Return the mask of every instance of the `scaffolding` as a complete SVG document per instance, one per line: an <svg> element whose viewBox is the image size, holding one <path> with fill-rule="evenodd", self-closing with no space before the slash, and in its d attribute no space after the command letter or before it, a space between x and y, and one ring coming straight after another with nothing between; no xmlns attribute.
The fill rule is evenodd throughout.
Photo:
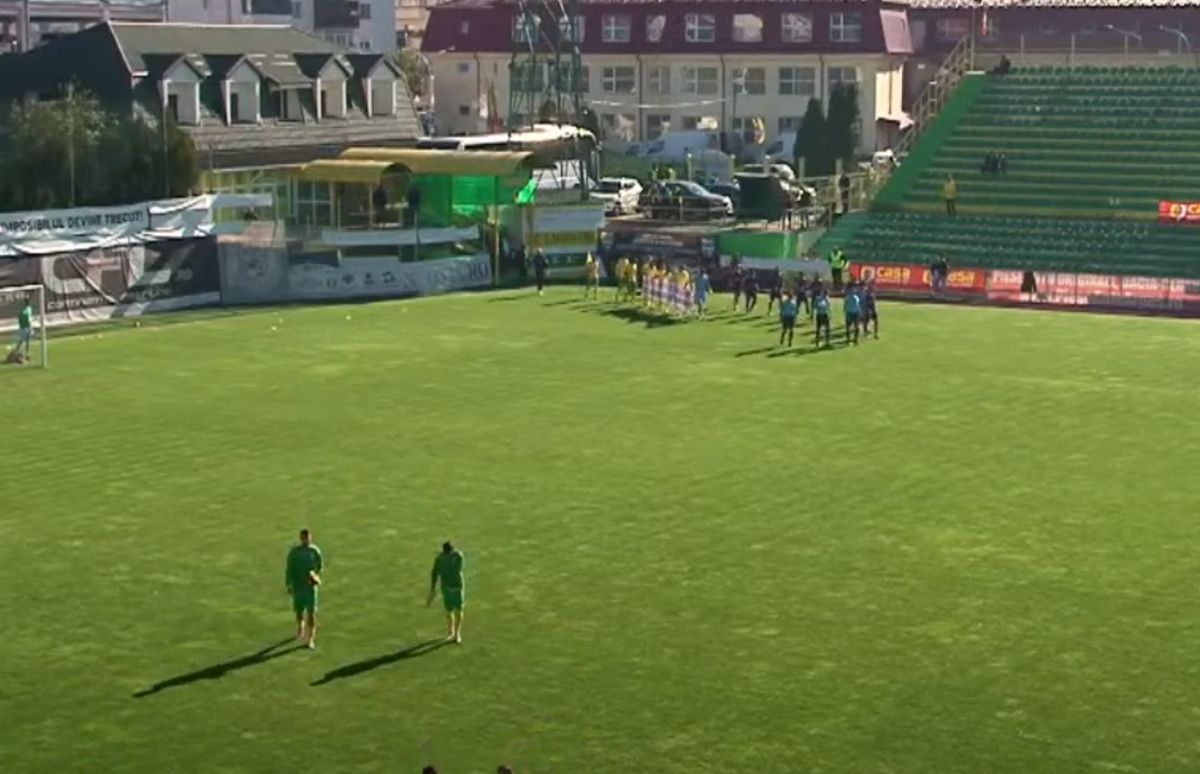
<svg viewBox="0 0 1200 774"><path fill-rule="evenodd" d="M587 85L583 82L579 43L582 33L582 19L578 14L578 0L517 0L509 78L509 106L506 125L510 132L537 123L578 123L583 111L581 96Z"/></svg>

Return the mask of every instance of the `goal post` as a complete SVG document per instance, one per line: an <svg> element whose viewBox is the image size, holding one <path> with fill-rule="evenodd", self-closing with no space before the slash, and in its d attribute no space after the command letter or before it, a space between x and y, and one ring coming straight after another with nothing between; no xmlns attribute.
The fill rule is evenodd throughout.
<svg viewBox="0 0 1200 774"><path fill-rule="evenodd" d="M0 329L7 331L13 346L5 348L6 353L12 353L22 343L19 337L19 327L17 320L25 301L29 300L37 317L33 322L33 334L39 338L41 359L40 367L48 367L48 323L46 311L46 295L44 285L38 284L16 286L0 286L0 308L5 310L10 319L0 320Z"/></svg>

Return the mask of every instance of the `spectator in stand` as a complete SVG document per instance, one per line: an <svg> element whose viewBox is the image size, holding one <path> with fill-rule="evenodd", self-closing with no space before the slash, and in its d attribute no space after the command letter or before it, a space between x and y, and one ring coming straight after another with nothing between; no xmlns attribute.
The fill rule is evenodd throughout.
<svg viewBox="0 0 1200 774"><path fill-rule="evenodd" d="M998 175L1003 176L1007 174L1008 168L1007 156L1005 152L1000 152L997 157L996 162L996 171Z"/></svg>
<svg viewBox="0 0 1200 774"><path fill-rule="evenodd" d="M942 189L942 193L946 210L948 216L955 217L957 213L956 203L957 195L957 184L952 174L948 175Z"/></svg>
<svg viewBox="0 0 1200 774"><path fill-rule="evenodd" d="M989 151L985 156L981 169L982 174L995 176L998 172L999 166L999 156L993 151Z"/></svg>
<svg viewBox="0 0 1200 774"><path fill-rule="evenodd" d="M996 67L992 71L992 73L1001 77L1008 75L1011 70L1012 66L1011 62L1006 55L1002 55L1000 60Z"/></svg>
<svg viewBox="0 0 1200 774"><path fill-rule="evenodd" d="M838 181L839 190L842 208L842 214L850 213L850 197L851 180L847 174L843 172Z"/></svg>

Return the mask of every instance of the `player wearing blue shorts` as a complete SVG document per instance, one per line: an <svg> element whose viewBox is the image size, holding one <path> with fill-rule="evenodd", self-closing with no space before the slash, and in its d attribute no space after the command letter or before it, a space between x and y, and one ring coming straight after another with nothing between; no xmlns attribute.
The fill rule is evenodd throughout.
<svg viewBox="0 0 1200 774"><path fill-rule="evenodd" d="M850 343L853 337L853 344L859 344L861 301L860 291L855 283L852 282L847 286L843 301L846 343Z"/></svg>
<svg viewBox="0 0 1200 774"><path fill-rule="evenodd" d="M820 346L822 329L825 334L825 347L830 347L830 298L823 287L818 286L814 291L813 304L815 319L815 346Z"/></svg>
<svg viewBox="0 0 1200 774"><path fill-rule="evenodd" d="M708 276L706 270L702 268L699 274L695 279L693 291L694 295L694 301L698 317L704 318L708 295L711 291L711 284Z"/></svg>
<svg viewBox="0 0 1200 774"><path fill-rule="evenodd" d="M879 322L877 304L874 287L874 283L868 283L865 288L862 294L862 324L864 338L867 334L868 329L872 330L874 339L879 339Z"/></svg>
<svg viewBox="0 0 1200 774"><path fill-rule="evenodd" d="M793 346L793 341L797 315L799 310L798 304L790 293L784 292L781 299L779 312L780 316L780 346L784 345L785 337L789 348Z"/></svg>

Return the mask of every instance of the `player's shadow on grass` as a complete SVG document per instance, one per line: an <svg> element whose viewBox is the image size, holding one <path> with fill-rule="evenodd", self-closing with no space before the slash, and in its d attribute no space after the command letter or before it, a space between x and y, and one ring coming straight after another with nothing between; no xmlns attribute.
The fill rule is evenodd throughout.
<svg viewBox="0 0 1200 774"><path fill-rule="evenodd" d="M143 698L170 688L187 685L202 680L219 679L228 673L266 662L290 654L304 647L299 644L292 644L288 648L289 643L294 643L294 639L289 637L248 655L220 663L161 681L148 688L133 694L134 698Z"/></svg>
<svg viewBox="0 0 1200 774"><path fill-rule="evenodd" d="M628 307L593 307L580 308L580 311L617 318L629 323L643 322L647 328L654 328L670 326L684 321L680 319L641 309Z"/></svg>
<svg viewBox="0 0 1200 774"><path fill-rule="evenodd" d="M767 355L770 358L775 358L789 356L796 356L811 355L843 349L849 346L843 339L836 339L831 341L829 346L815 346L809 343L791 348L778 350Z"/></svg>
<svg viewBox="0 0 1200 774"><path fill-rule="evenodd" d="M394 652L345 665L328 672L322 677L309 685L314 686L319 686L327 684L336 680L355 676L391 664L431 653L449 644L446 639L431 639L402 649Z"/></svg>

